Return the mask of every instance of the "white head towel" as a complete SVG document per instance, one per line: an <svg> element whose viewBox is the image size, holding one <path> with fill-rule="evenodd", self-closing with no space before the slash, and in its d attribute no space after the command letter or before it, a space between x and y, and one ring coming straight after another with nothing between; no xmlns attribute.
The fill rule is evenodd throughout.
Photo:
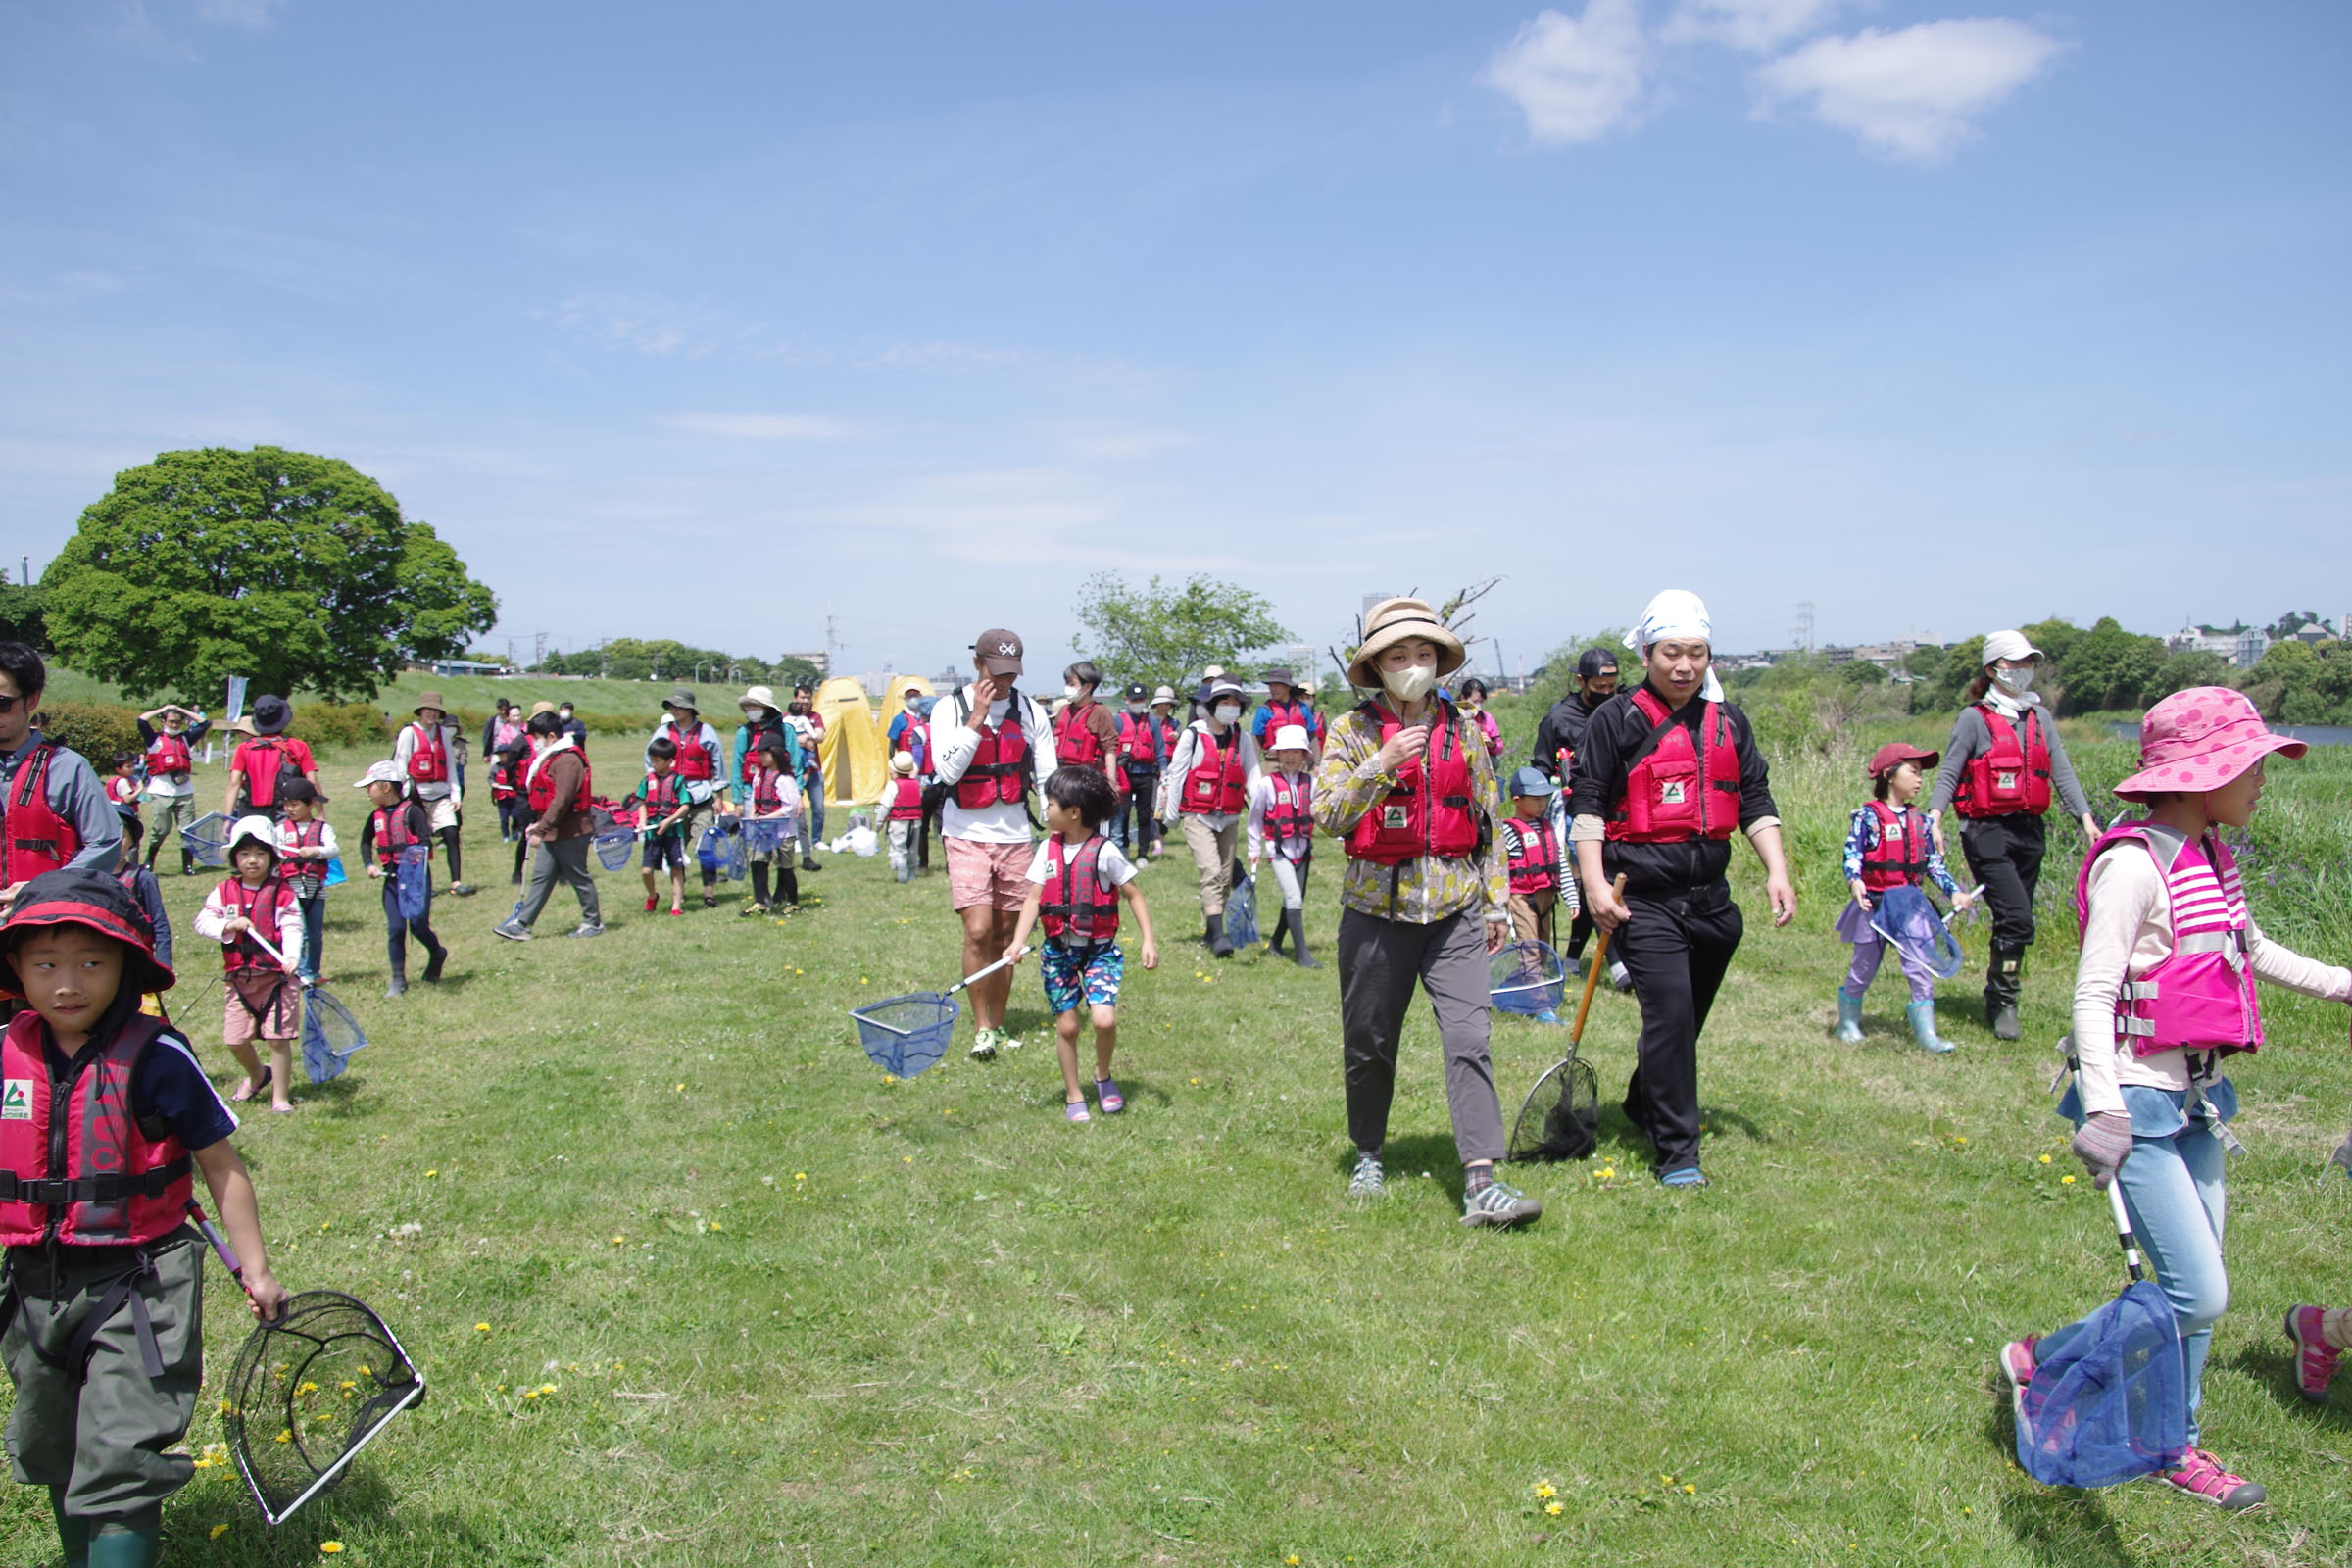
<svg viewBox="0 0 2352 1568"><path fill-rule="evenodd" d="M1650 602L1623 643L1646 662L1649 647L1667 640L1706 640L1712 646L1712 625L1705 605L1696 595L1686 590L1672 589L1659 592ZM1708 702L1723 702L1724 692L1710 662L1699 695Z"/></svg>

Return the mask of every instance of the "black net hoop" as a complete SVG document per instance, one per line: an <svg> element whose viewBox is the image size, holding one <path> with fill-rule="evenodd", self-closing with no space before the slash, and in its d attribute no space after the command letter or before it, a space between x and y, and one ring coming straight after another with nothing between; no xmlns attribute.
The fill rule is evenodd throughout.
<svg viewBox="0 0 2352 1568"><path fill-rule="evenodd" d="M1546 1071L1531 1089L1514 1123L1505 1158L1510 1161L1584 1159L1596 1149L1598 1117L1596 1077L1591 1064L1572 1054Z"/></svg>
<svg viewBox="0 0 2352 1568"><path fill-rule="evenodd" d="M240 1349L228 1382L222 1422L230 1452L270 1525L278 1525L342 1475L352 1460L397 1413L422 1401L426 1384L387 1326L366 1303L340 1292L316 1291L290 1296L277 1322L258 1325Z"/></svg>

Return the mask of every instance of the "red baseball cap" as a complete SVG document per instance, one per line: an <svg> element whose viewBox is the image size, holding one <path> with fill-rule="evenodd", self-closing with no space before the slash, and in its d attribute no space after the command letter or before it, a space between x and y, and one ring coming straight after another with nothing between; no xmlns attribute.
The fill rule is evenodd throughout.
<svg viewBox="0 0 2352 1568"><path fill-rule="evenodd" d="M1907 761L1919 763L1923 771L1934 766L1938 762L1940 755L1937 751L1925 750L1900 742L1887 742L1873 754L1866 770L1869 777L1875 779Z"/></svg>

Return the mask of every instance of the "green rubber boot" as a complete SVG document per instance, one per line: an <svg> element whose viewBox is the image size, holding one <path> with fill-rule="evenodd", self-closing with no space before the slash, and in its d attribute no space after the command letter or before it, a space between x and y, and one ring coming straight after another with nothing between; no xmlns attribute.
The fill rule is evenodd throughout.
<svg viewBox="0 0 2352 1568"><path fill-rule="evenodd" d="M63 1488L51 1488L50 1497L67 1568L86 1568L89 1560L89 1525L86 1519L70 1516L65 1512Z"/></svg>
<svg viewBox="0 0 2352 1568"><path fill-rule="evenodd" d="M1924 1052L1939 1054L1949 1053L1955 1048L1936 1034L1935 1020L1935 1002L1928 1000L1908 1004L1906 1012L1916 1043Z"/></svg>
<svg viewBox="0 0 2352 1568"><path fill-rule="evenodd" d="M160 1528L129 1528L115 1526L90 1538L87 1561L89 1568L154 1568L161 1558L162 1535Z"/></svg>
<svg viewBox="0 0 2352 1568"><path fill-rule="evenodd" d="M1847 995L1841 988L1837 994L1838 1021L1835 1033L1838 1040L1848 1043L1860 1043L1864 1038L1861 1023L1862 998Z"/></svg>

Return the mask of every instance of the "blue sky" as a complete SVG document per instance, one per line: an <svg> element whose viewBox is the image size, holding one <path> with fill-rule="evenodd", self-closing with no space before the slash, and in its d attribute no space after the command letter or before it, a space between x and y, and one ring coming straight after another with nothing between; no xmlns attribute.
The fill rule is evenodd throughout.
<svg viewBox="0 0 2352 1568"><path fill-rule="evenodd" d="M1578 0L1577 4L800 7L777 4L331 4L326 0L15 0L0 9L0 511L7 556L50 557L117 470L169 448L271 442L348 458L446 534L503 602L502 635L661 635L764 654L820 644L830 604L851 668L936 668L1000 620L1057 669L1086 574L1207 571L1261 590L1305 640L1344 636L1362 594L1507 574L1478 618L1511 667L1677 585L1707 598L1726 651L1786 644L1798 599L1813 600L1822 642L2114 613L2138 629L2352 606L2352 420L2348 420L2352 7L2135 1L2034 12L1882 0Z"/></svg>

